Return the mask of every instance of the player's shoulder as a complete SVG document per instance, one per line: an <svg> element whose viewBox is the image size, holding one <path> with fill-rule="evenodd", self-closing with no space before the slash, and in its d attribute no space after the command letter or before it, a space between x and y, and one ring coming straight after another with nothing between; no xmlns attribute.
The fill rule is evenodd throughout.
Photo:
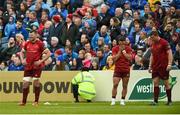
<svg viewBox="0 0 180 115"><path fill-rule="evenodd" d="M115 46L111 49L114 50L118 50L119 48L118 44L117 46Z"/></svg>
<svg viewBox="0 0 180 115"><path fill-rule="evenodd" d="M127 50L132 50L132 48L128 45L126 45L125 48Z"/></svg>
<svg viewBox="0 0 180 115"><path fill-rule="evenodd" d="M162 38L160 40L161 45L162 44L168 44L168 41Z"/></svg>
<svg viewBox="0 0 180 115"><path fill-rule="evenodd" d="M39 40L38 40L35 42L39 45L44 45L43 41Z"/></svg>

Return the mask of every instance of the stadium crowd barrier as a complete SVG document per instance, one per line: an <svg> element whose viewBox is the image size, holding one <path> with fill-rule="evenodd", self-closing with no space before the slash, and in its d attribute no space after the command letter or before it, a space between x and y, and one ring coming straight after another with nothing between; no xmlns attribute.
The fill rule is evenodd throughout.
<svg viewBox="0 0 180 115"><path fill-rule="evenodd" d="M74 76L79 72L77 71L53 71L55 72L49 71L45 71L42 73L41 82L41 90L40 101L73 101L73 97L71 85L71 81L73 77ZM151 78L151 74L149 74L146 70L142 70L138 71L133 70L130 75L130 79L129 83L127 97L125 98L129 101L145 101L152 100L153 94L153 86ZM0 72L0 102L13 101L20 101L22 96L22 84L23 72ZM97 96L92 100L95 101L111 101L112 79L113 71L90 71L95 77L95 83L97 94ZM180 74L179 76L180 71L178 70L172 70L170 73L171 77L172 91L172 97L173 101L180 101L180 95L179 91L180 87ZM160 87L160 100L165 101L166 101L166 95L165 88L161 80ZM28 97L28 101L33 101L34 97L32 83L31 84L30 89L30 93ZM117 99L120 99L122 85L121 82L118 88L118 92Z"/></svg>

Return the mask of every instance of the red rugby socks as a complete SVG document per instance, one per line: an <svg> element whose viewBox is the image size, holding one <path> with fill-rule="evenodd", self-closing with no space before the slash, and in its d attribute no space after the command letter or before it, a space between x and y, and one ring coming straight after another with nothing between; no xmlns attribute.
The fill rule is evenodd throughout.
<svg viewBox="0 0 180 115"><path fill-rule="evenodd" d="M158 103L159 91L159 87L154 87L154 102Z"/></svg>
<svg viewBox="0 0 180 115"><path fill-rule="evenodd" d="M167 99L168 97L168 102L172 102L171 97L171 89L166 89Z"/></svg>
<svg viewBox="0 0 180 115"><path fill-rule="evenodd" d="M27 98L29 91L29 87L25 88L23 88L23 96L22 103L26 104Z"/></svg>
<svg viewBox="0 0 180 115"><path fill-rule="evenodd" d="M40 91L40 87L34 87L35 89L35 102L38 102L39 100Z"/></svg>

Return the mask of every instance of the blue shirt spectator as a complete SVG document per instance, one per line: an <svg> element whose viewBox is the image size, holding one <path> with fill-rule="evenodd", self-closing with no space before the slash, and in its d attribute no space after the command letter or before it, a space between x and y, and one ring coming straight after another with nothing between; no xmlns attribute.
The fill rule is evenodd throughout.
<svg viewBox="0 0 180 115"><path fill-rule="evenodd" d="M11 30L14 30L16 26L14 17L12 16L9 17L9 22L7 23L5 27L4 32L5 37L8 37L9 38Z"/></svg>
<svg viewBox="0 0 180 115"><path fill-rule="evenodd" d="M97 46L99 45L97 43L99 38L102 37L104 38L104 43L107 45L111 43L111 41L110 37L107 33L107 28L104 24L101 28L101 31L100 32L96 32L96 33L93 37L91 43L93 50L95 51Z"/></svg>
<svg viewBox="0 0 180 115"><path fill-rule="evenodd" d="M18 33L20 33L24 36L25 40L27 40L29 35L27 31L23 26L22 28L22 21L20 21L18 20L16 24L16 28L11 31L10 33L10 37L13 36L11 37L16 37L14 36Z"/></svg>
<svg viewBox="0 0 180 115"><path fill-rule="evenodd" d="M56 3L55 7L52 7L50 11L50 17L53 17L53 15L61 15L64 20L65 20L68 14L68 10L64 8L61 7L61 2L60 1Z"/></svg>

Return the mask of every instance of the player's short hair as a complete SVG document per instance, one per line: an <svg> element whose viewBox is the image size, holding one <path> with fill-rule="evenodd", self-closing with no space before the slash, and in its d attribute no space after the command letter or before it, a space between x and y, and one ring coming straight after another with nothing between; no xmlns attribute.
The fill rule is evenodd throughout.
<svg viewBox="0 0 180 115"><path fill-rule="evenodd" d="M152 31L150 35L151 36L158 36L158 31Z"/></svg>
<svg viewBox="0 0 180 115"><path fill-rule="evenodd" d="M126 41L126 37L121 35L118 35L116 38L118 42L121 41Z"/></svg>

